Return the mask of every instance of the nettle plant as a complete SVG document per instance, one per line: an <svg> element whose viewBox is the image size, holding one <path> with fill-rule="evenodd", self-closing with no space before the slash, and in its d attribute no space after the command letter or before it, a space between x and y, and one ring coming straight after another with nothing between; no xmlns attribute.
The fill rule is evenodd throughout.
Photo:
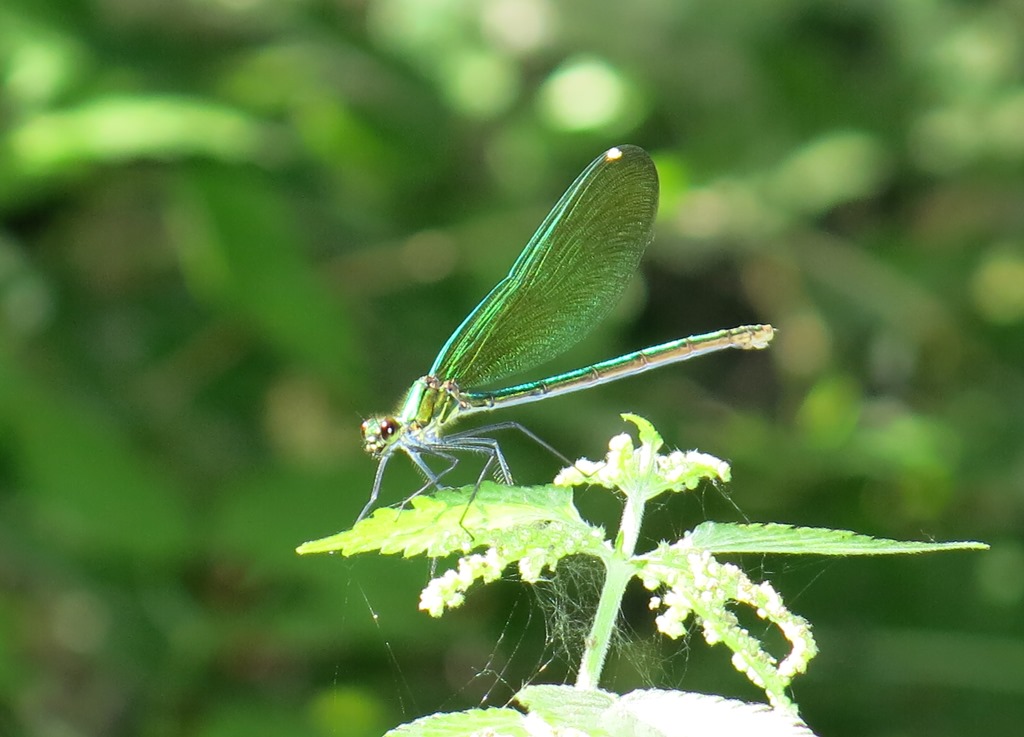
<svg viewBox="0 0 1024 737"><path fill-rule="evenodd" d="M661 453L665 443L648 421L628 413L622 417L637 426L639 446L628 433L613 437L604 461L581 460L559 473L551 486L518 487L489 483L417 496L403 509L380 508L347 531L299 546L299 554L332 552L348 556L370 552L458 560L427 584L420 597L419 608L435 618L460 605L473 584L494 582L514 565L523 584L537 584L569 556L593 556L602 562L605 573L598 604L587 635L575 685L527 685L515 697L522 710L508 707L433 714L387 732L387 736L422 737L504 737L567 736L580 737L734 735L811 735L787 691L794 678L804 672L817 650L809 622L788 609L770 583L753 581L736 565L719 561L717 556L740 554L813 554L834 556L900 554L988 547L978 542L906 542L874 538L849 531L774 524L701 523L674 542L664 541L648 552L636 552L646 505L662 494L692 490L704 482L725 483L731 479L728 463L698 451ZM636 577L649 592L657 630L670 639L684 636L693 617L708 645L723 644L730 652L733 666L764 692L768 704L755 704L703 694L651 689L620 695L598 689L626 586ZM573 487L585 485L608 488L624 499L620 525L614 537L583 519L573 503ZM779 629L789 643L789 652L780 659L770 654L759 639L741 625L733 609L745 606Z"/></svg>

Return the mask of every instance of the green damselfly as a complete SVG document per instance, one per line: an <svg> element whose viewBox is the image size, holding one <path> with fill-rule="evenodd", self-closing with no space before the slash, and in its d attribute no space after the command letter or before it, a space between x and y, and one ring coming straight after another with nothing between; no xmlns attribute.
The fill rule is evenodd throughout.
<svg viewBox="0 0 1024 737"><path fill-rule="evenodd" d="M565 351L588 333L616 305L652 239L659 196L658 174L648 153L635 145L614 146L592 162L562 196L518 257L507 276L491 290L449 338L426 375L415 381L394 414L370 418L361 424L365 449L379 461L370 497L359 518L365 516L378 497L386 464L397 449L406 453L428 480L416 494L435 486L457 464L456 452L473 452L487 457L480 479L496 464L501 481L512 482L511 472L496 440L485 433L515 427L537 438L513 421L458 433L446 432L456 421L466 416L569 393L725 348L762 349L774 338L772 325L748 325L675 340L547 378L490 390L485 389L508 376L535 367ZM449 465L436 473L424 458L439 457Z"/></svg>

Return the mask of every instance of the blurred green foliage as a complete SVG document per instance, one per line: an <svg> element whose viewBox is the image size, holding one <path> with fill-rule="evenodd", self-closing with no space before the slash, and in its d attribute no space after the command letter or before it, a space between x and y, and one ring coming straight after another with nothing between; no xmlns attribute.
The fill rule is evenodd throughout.
<svg viewBox="0 0 1024 737"><path fill-rule="evenodd" d="M451 330L507 268L553 201L591 158L615 143L639 143L654 154L664 181L659 229L633 296L562 368L690 333L764 320L781 332L765 355L726 354L512 413L569 455L599 455L625 409L649 416L673 444L698 447L734 461L733 501L752 519L849 528L887 537L988 540L991 553L825 565L751 561L773 574L792 607L816 624L822 652L795 693L814 729L825 735L1014 734L1024 717L1024 7L1019 0L753 3L513 0L168 0L5 0L0 9L0 735L372 735L424 712L475 705L500 673L499 702L540 663L507 615L536 605L487 593L438 623L414 609L428 571L394 560L297 559L294 545L347 527L365 500L375 466L358 445L358 419L389 407L427 366ZM697 647L649 656L672 686L745 695L737 675ZM732 510L711 490L700 504L665 507L660 535ZM558 464L508 439L522 483L548 480ZM385 482L389 502L416 487L415 474L395 462ZM645 685L628 657L612 667L613 687ZM642 628L647 612L626 612L628 624Z"/></svg>

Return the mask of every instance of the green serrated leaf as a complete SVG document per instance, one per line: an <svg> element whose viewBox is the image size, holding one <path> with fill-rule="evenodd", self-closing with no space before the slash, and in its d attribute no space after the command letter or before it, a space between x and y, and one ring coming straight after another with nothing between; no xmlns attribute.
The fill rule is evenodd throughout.
<svg viewBox="0 0 1024 737"><path fill-rule="evenodd" d="M846 530L802 527L782 524L743 524L704 522L696 527L687 538L692 547L714 553L762 553L836 555L836 556L909 554L950 550L969 550L988 549L988 545L975 541L935 542L902 541L873 537Z"/></svg>
<svg viewBox="0 0 1024 737"><path fill-rule="evenodd" d="M637 427L638 432L638 436L642 444L651 446L652 452L656 453L664 444L664 440L649 421L638 415L631 413L621 413L622 419L632 423Z"/></svg>
<svg viewBox="0 0 1024 737"><path fill-rule="evenodd" d="M594 689L584 689L571 686L546 684L525 687L516 696L516 700L531 712L540 716L548 723L556 727L571 727L592 734L604 734L606 730L601 726L603 714L620 698L616 694Z"/></svg>
<svg viewBox="0 0 1024 737"><path fill-rule="evenodd" d="M478 489L473 486L441 491L432 496L422 495L416 497L403 509L381 508L349 530L318 540L307 542L297 548L299 554L338 552L347 556L374 551L386 554L401 554L407 557L424 554L434 557L466 551L484 544L493 532L549 522L559 522L581 529L590 529L573 507L571 490L555 486L513 487L485 481Z"/></svg>
<svg viewBox="0 0 1024 737"><path fill-rule="evenodd" d="M813 737L813 733L793 713L759 704L755 704L704 694L650 689L632 692L621 697L604 716L603 723L606 730L613 735L635 735L645 737L712 737L756 735L760 737Z"/></svg>
<svg viewBox="0 0 1024 737"><path fill-rule="evenodd" d="M467 737L467 735L488 735L488 737L529 737L533 734L528 727L523 714L512 709L504 708L476 709L460 712L432 714L386 732L385 737Z"/></svg>

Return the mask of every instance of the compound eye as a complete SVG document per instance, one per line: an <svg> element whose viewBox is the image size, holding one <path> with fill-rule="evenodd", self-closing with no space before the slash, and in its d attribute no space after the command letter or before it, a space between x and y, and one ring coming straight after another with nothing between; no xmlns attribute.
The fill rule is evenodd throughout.
<svg viewBox="0 0 1024 737"><path fill-rule="evenodd" d="M397 430L397 422L392 417L384 417L379 424L379 432L382 439L387 439L394 435Z"/></svg>

